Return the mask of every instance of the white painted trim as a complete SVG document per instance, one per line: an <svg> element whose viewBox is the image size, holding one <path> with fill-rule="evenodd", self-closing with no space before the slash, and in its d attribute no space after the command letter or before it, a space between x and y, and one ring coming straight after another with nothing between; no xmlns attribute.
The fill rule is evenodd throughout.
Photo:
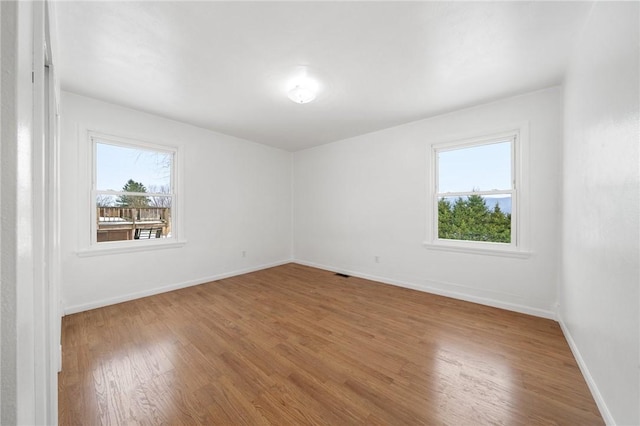
<svg viewBox="0 0 640 426"><path fill-rule="evenodd" d="M185 246L187 242L185 241L173 241L173 239L165 239L155 240L138 240L135 245L129 244L124 244L113 241L114 245L108 245L112 243L103 243L99 246L93 246L87 249L79 250L76 253L78 257L88 257L135 252L141 252L164 249L181 248Z"/></svg>
<svg viewBox="0 0 640 426"><path fill-rule="evenodd" d="M146 150L154 152L162 152L168 154L176 154L179 148L177 146L170 144L160 144L144 139L138 139L131 137L117 135L89 129L88 132L88 137L91 143L101 143L126 148Z"/></svg>
<svg viewBox="0 0 640 426"><path fill-rule="evenodd" d="M442 246L446 246L443 250L456 246L462 248L469 248L468 252L476 254L483 254L482 246L487 248L486 254L492 255L509 250L516 254L509 257L523 258L530 257L530 216L529 163L530 159L529 146L530 125L528 120L502 126L491 131L483 131L480 137L477 132L453 135L444 140L426 143L428 167L425 181L427 185L427 201L425 235L424 247L438 249ZM494 250L490 243L462 241L456 240L440 240L437 236L437 184L438 172L437 151L444 149L452 149L476 146L508 136L513 137L512 168L512 233L516 239L504 249Z"/></svg>
<svg viewBox="0 0 640 426"><path fill-rule="evenodd" d="M527 251L494 248L490 248L486 245L492 243L481 243L482 247L477 247L449 244L446 242L441 240L437 243L423 242L423 246L427 249L472 254L486 255L524 259L530 258L534 253Z"/></svg>
<svg viewBox="0 0 640 426"><path fill-rule="evenodd" d="M530 315L543 318L555 320L557 315L554 311L537 308L515 303L497 300L488 295L485 297L470 295L463 292L445 290L438 288L438 284L451 286L453 283L440 283L436 281L429 281L429 284L425 285L362 273L356 271L346 270L342 268L323 265L299 259L294 259L293 263L312 267L329 271L342 273L356 277L378 282L438 295L498 308Z"/></svg>
<svg viewBox="0 0 640 426"><path fill-rule="evenodd" d="M105 299L100 300L85 304L68 306L64 308L64 314L68 315L102 307L133 300L184 288L219 280L249 273L287 264L293 262L293 258L271 263L220 274L212 276L200 278L166 286Z"/></svg>
<svg viewBox="0 0 640 426"><path fill-rule="evenodd" d="M173 197L176 202L172 212L172 237L164 240L171 240L176 246L187 244L187 234L182 219L185 215L186 208L183 202L184 184L183 182L185 147L180 144L162 139L158 139L155 143L151 143L142 135L126 135L114 136L116 132L108 131L108 129L97 129L87 125L87 123L76 123L77 145L78 160L86 159L86 161L77 161L77 173L81 178L79 184L81 188L77 202L77 208L86 213L86 227L81 225L77 235L76 252L79 256L92 256L88 253L93 251L97 255L106 254L107 249L113 249L115 253L123 253L118 248L118 242L102 243L96 243L96 233L92 231L96 222L95 209L91 208L94 190L93 183L95 179L94 167L94 137L107 139L111 141L132 145L138 144L147 148L165 151L174 152L174 170L172 180L174 191ZM124 251L139 251L140 242L127 241L119 244L136 246L129 250ZM146 248L156 245L168 244L156 239L150 239Z"/></svg>
<svg viewBox="0 0 640 426"><path fill-rule="evenodd" d="M6 121L8 120L2 120L2 114L6 114L4 106L0 99L0 139L4 140L5 135L2 131L2 124L7 128ZM0 212L5 215L4 211L2 208L2 200L4 197L4 192L2 182L3 173L0 170ZM3 318L4 311L0 306L0 342L5 342L2 335L2 331L1 322ZM0 258L0 283L4 281L4 276L2 273L2 264L5 263L5 255ZM0 421L2 421L2 408L5 404L1 394L3 390L0 385ZM6 306L13 301L5 302L7 298L2 296L4 286L0 284L0 300L3 300L5 306ZM0 375L4 373L5 369L1 367L4 364L2 360L3 356L3 352L0 348ZM0 46L2 46L2 29L1 8L0 11ZM3 228L0 224L0 250L3 250L2 241ZM0 164L4 164L2 162L2 149L0 149ZM0 74L4 72L4 68L0 65ZM0 78L0 93L2 93L1 89L2 83L1 84L2 78ZM10 339L6 339L8 343Z"/></svg>
<svg viewBox="0 0 640 426"><path fill-rule="evenodd" d="M57 373L61 371L62 359L61 333L62 317L60 294L61 280L60 237L60 161L59 82L57 76L57 37L55 33L55 10L53 1L45 1L45 38L47 45L48 60L45 75L48 93L46 99L48 103L45 118L47 124L46 129L48 133L45 138L47 142L45 171L47 180L45 188L47 217L46 252L49 287L47 296L48 326L48 343L49 363L48 372L51 376L49 383L49 393L47 413L48 423L52 425L58 424L58 377Z"/></svg>
<svg viewBox="0 0 640 426"><path fill-rule="evenodd" d="M50 413L52 394L49 393L55 388L57 393L57 374L50 370L50 361L52 357L49 331L50 311L55 307L51 305L49 295L52 284L50 280L51 259L47 244L50 240L51 231L48 227L47 183L49 179L48 127L48 75L45 68L47 64L45 11L46 7L45 2L36 2L33 7L32 90L31 151L32 169L31 173L32 207L33 281L32 295L34 325L33 329L34 371L34 396L35 401L33 417L34 424L50 424L57 413Z"/></svg>
<svg viewBox="0 0 640 426"><path fill-rule="evenodd" d="M561 329L585 380L606 424L611 426L615 426L616 423L601 394L594 379L589 370L587 365L578 348L562 316L558 309L557 316L557 320L560 325Z"/></svg>
<svg viewBox="0 0 640 426"><path fill-rule="evenodd" d="M87 136L90 147L91 158L90 162L91 168L91 194L89 199L91 227L90 234L90 244L86 251L103 251L109 248L120 247L116 244L97 243L97 221L95 203L96 195L100 194L166 196L172 198L171 217L171 223L172 235L169 239L176 243L185 243L182 233L183 225L180 221L182 213L181 194L177 192L182 189L182 156L180 148L172 144L161 145L144 140L118 136L94 130L88 128ZM97 144L111 145L124 148L137 149L168 154L172 156L170 175L170 194L154 193L140 193L110 190L98 190L97 185ZM136 247L142 247L138 242L128 241L120 241L122 246L135 244ZM156 244L161 244L159 240L153 239L148 241L146 247L150 247ZM87 142L80 140L80 144Z"/></svg>

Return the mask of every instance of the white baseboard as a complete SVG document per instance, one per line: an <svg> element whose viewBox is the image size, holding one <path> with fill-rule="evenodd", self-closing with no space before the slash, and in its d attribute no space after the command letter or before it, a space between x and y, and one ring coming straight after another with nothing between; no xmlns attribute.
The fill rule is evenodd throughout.
<svg viewBox="0 0 640 426"><path fill-rule="evenodd" d="M448 297L522 313L558 321L565 337L604 420L607 425L615 426L615 422L569 330L564 322L560 313L514 303L497 300L489 297L481 297L437 288L437 282L433 282L434 285L422 285L338 268L298 259L289 259L280 261L193 280L111 298L104 299L86 304L75 305L64 308L64 314L67 315L101 307L107 306L149 296L232 277L290 263L295 263L329 271L342 273L356 277Z"/></svg>
<svg viewBox="0 0 640 426"><path fill-rule="evenodd" d="M234 271L196 279L170 285L147 290L104 299L84 304L68 306L64 308L64 315L68 315L115 304L150 296L192 286L198 285L213 281L219 280L274 267L286 264L293 262L292 258L285 260Z"/></svg>
<svg viewBox="0 0 640 426"><path fill-rule="evenodd" d="M574 340L559 311L557 314L558 321L565 337L576 361L596 403L606 424L610 426L615 426L616 423L603 398Z"/></svg>
<svg viewBox="0 0 640 426"><path fill-rule="evenodd" d="M344 273L352 276L383 283L467 301L531 315L556 320L556 312L499 300L489 297L482 297L443 289L438 287L438 283L434 281L431 285L424 285L357 272L298 259L285 260L201 278L170 285L99 300L84 304L68 306L64 308L64 315L67 315L137 299L192 286L248 273L282 265L293 262L303 265L325 270Z"/></svg>
<svg viewBox="0 0 640 426"><path fill-rule="evenodd" d="M444 283L440 283L433 281L426 285L414 283L352 271L298 259L294 259L292 262L307 266L334 272L342 273L356 277L383 283L425 292L484 305L549 319L556 320L556 313L552 310L547 310L495 299L489 296L484 297L466 294L462 292L441 289L446 285L451 285Z"/></svg>

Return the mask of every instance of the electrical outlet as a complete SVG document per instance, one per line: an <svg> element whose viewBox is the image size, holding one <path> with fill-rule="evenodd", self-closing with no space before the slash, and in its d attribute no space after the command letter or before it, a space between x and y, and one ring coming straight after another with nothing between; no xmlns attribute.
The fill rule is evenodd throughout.
<svg viewBox="0 0 640 426"><path fill-rule="evenodd" d="M246 257L246 251L243 250L242 252L242 256L243 258Z"/></svg>
<svg viewBox="0 0 640 426"><path fill-rule="evenodd" d="M376 263L380 263L380 257L378 256L374 256L374 262Z"/></svg>

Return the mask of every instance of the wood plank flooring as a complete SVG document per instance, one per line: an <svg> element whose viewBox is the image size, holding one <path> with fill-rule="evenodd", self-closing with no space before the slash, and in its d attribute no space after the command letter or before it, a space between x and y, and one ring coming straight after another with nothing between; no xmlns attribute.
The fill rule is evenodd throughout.
<svg viewBox="0 0 640 426"><path fill-rule="evenodd" d="M436 425L531 424L599 425L604 423L557 323L552 321L350 277L338 277L329 272L290 263L283 266L63 317L63 369L59 377L59 420L61 425L181 424L232 425Z"/></svg>

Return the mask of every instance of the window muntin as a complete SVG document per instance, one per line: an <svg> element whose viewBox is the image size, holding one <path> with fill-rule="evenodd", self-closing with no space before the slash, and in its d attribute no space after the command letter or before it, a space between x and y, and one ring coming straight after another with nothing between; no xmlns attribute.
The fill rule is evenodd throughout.
<svg viewBox="0 0 640 426"><path fill-rule="evenodd" d="M433 195L434 211L434 243L451 245L468 246L489 245L493 247L517 247L516 223L517 219L516 152L517 132L470 142L461 142L436 146L433 151L434 160L435 188Z"/></svg>
<svg viewBox="0 0 640 426"><path fill-rule="evenodd" d="M94 174L92 192L92 244L103 246L107 243L123 245L138 244L143 240L153 240L159 242L175 239L175 211L176 207L175 178L176 150L112 137L92 136Z"/></svg>

